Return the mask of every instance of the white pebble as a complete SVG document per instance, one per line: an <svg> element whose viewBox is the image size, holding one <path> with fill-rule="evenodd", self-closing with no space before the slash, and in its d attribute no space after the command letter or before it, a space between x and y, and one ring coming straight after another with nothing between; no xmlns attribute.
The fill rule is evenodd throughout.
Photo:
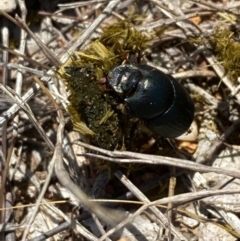
<svg viewBox="0 0 240 241"><path fill-rule="evenodd" d="M0 9L6 12L11 12L15 10L17 5L16 2L16 0L0 0Z"/></svg>

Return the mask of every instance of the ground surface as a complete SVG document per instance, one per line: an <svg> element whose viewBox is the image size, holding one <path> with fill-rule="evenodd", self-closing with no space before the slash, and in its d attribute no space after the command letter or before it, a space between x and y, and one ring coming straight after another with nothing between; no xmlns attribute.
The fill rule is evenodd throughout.
<svg viewBox="0 0 240 241"><path fill-rule="evenodd" d="M12 1L0 1L0 25L1 29L0 62L1 101L0 105L1 141L0 186L1 226L0 240L145 240L240 240L239 204L240 194L240 162L239 109L240 99L239 88L240 60L239 27L240 1L133 1L129 0L99 1ZM93 65L89 58L95 59L94 66L106 72L107 65L129 63L136 66L142 63L157 67L166 74L170 74L185 87L195 104L195 118L191 133L180 140L160 138L156 133L150 133L143 128L141 120L131 119L130 123L138 125L134 132L141 141L133 144L135 152L124 152L124 147L116 146L117 151L104 150L89 145L89 138L74 130L84 126L76 124L75 109L68 109L69 105L75 106L69 97L75 87L66 88L66 83L62 74L66 61L84 58L87 52L87 64ZM116 63L110 58L102 60L105 52L90 54L86 51L92 42L100 40L107 28L123 21L129 29L116 44L118 50ZM134 40L129 37L133 28L147 38L142 46L133 45ZM95 62L101 62L104 68L99 67ZM131 138L124 136L125 141L131 142ZM109 39L117 39L113 32Z"/></svg>

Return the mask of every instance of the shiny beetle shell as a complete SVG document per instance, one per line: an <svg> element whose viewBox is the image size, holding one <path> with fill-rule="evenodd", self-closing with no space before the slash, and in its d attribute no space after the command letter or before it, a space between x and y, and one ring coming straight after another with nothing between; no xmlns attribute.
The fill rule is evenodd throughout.
<svg viewBox="0 0 240 241"><path fill-rule="evenodd" d="M131 114L143 120L152 131L163 137L175 138L186 132L189 128L194 118L194 104L188 93L186 91L172 76L164 74L164 73L157 69L147 65L141 65L137 67L129 65L121 65L112 69L109 74L108 81L110 85L114 90L124 101Z"/></svg>

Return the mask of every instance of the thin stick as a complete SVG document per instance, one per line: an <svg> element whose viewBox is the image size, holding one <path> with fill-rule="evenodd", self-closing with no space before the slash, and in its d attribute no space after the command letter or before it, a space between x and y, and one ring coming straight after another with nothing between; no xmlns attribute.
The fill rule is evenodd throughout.
<svg viewBox="0 0 240 241"><path fill-rule="evenodd" d="M165 215L158 209L154 206L155 207L151 206L150 209L155 215L160 222L166 229L170 229L170 232L172 232L174 236L180 239L181 240L186 240L186 238L175 228L171 222L169 222ZM137 198L145 203L150 203L150 200L134 185L133 184L129 179L119 171L118 170L115 174L116 177L126 186L130 189L130 190Z"/></svg>
<svg viewBox="0 0 240 241"><path fill-rule="evenodd" d="M34 39L37 44L41 49L44 53L47 58L52 62L53 66L60 67L61 63L59 60L52 51L48 48L46 46L35 34L31 31L30 30L26 24L22 19L17 16L16 17L16 18L18 21L22 29L23 29Z"/></svg>
<svg viewBox="0 0 240 241"><path fill-rule="evenodd" d="M86 41L91 35L96 28L110 15L113 10L121 1L119 0L113 0L109 2L109 3L103 11L93 22L86 31L82 34L81 38L80 38L69 48L69 52L73 52L76 48L81 48ZM67 57L64 62L66 61L69 56L65 56Z"/></svg>
<svg viewBox="0 0 240 241"><path fill-rule="evenodd" d="M161 165L172 166L193 171L204 172L208 173L209 172L213 172L226 175L233 177L240 178L240 173L236 171L202 165L188 160L184 160L177 158L162 156L150 155L131 152L112 151L107 151L103 149L96 147L90 145L82 142L79 142L79 146L80 145L88 149L90 149L104 154L103 155L90 153L88 153L82 154L87 156L96 157L103 160L106 160L122 164L123 163L139 163L144 164Z"/></svg>
<svg viewBox="0 0 240 241"><path fill-rule="evenodd" d="M1 175L0 200L0 208L4 208L4 204L3 200L5 199L5 188L7 175L7 171L5 167L6 166L8 162L7 151L7 124L6 121L2 127L2 152L3 156L2 160L0 164ZM3 52L3 61L5 65L3 68L2 78L2 82L5 87L7 85L8 75L8 70L6 65L8 62L8 52L4 51ZM2 29L1 33L3 42L3 45L7 48L9 45L9 30L7 26L3 26ZM1 222L3 223L5 222L4 217L4 212L1 212ZM3 24L6 25L6 21L3 21ZM2 232L0 235L3 236Z"/></svg>

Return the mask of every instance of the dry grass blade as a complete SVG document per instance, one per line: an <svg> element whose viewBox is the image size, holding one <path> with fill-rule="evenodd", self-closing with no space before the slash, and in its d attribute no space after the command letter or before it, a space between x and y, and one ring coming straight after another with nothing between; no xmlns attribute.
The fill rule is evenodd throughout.
<svg viewBox="0 0 240 241"><path fill-rule="evenodd" d="M109 211L109 210L99 206L100 205L94 204L89 202L89 198L70 178L68 173L65 169L63 165L63 160L62 147L61 145L57 145L55 149L54 160L56 160L55 163L55 171L59 179L59 182L65 187L69 190L79 199L80 203L90 211L91 211L104 221L107 223L112 225L112 224L116 223L117 220L115 215L113 210ZM121 220L121 213L117 213L119 217L119 220Z"/></svg>
<svg viewBox="0 0 240 241"><path fill-rule="evenodd" d="M157 218L161 224L163 224L165 228L166 228L178 238L181 240L186 240L184 236L178 231L174 225L170 222L169 221L161 211L155 207L150 207L150 209ZM138 188L131 183L130 180L127 179L125 175L124 175L119 171L118 170L115 174L115 175L122 183L128 187L128 188L137 198L145 203L150 203L150 200L142 193L138 190Z"/></svg>
<svg viewBox="0 0 240 241"><path fill-rule="evenodd" d="M38 66L46 70L50 68L48 66L36 61L35 60L30 58L25 55L12 50L4 46L0 45L0 49L8 52L19 57L20 58L21 58L29 62L30 64L31 62L34 66Z"/></svg>
<svg viewBox="0 0 240 241"><path fill-rule="evenodd" d="M57 57L51 52L39 38L32 33L26 24L22 19L17 16L16 17L16 18L19 23L20 27L26 31L35 41L37 43L44 53L52 63L54 67L55 66L58 67L62 64L61 63Z"/></svg>
<svg viewBox="0 0 240 241"><path fill-rule="evenodd" d="M240 178L240 173L233 170L227 170L203 165L187 160L185 160L163 156L159 156L142 154L138 153L126 152L112 151L114 152L103 150L105 149L98 148L85 143L79 142L79 146L80 145L86 148L103 154L104 155L89 153L82 154L84 155L98 158L104 160L106 160L119 163L119 164L128 163L142 163L156 165L164 165L177 167L189 170L203 172L214 172L227 175L233 177Z"/></svg>

